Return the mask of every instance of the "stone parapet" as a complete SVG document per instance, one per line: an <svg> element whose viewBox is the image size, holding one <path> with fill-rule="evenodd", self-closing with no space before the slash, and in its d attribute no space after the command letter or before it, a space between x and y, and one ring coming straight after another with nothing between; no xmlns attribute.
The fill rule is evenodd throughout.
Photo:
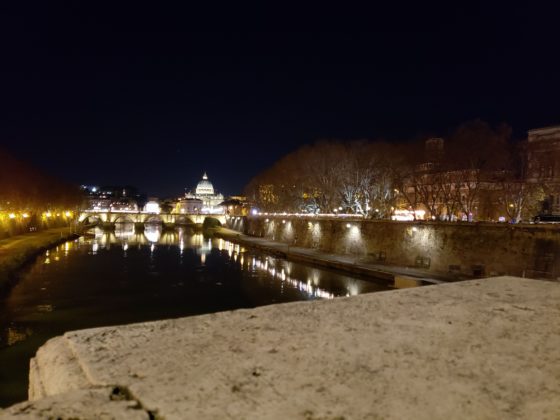
<svg viewBox="0 0 560 420"><path fill-rule="evenodd" d="M197 418L295 419L334 418L435 419L462 418L555 419L560 417L560 287L557 283L509 277L500 277L355 296L327 301L299 302L178 319L70 332L51 340L39 350L32 364L31 395L42 399L16 405L2 412L0 417L41 417L42 412L54 417L76 412L76 417L93 418L104 410L104 418L155 417L171 419Z"/></svg>

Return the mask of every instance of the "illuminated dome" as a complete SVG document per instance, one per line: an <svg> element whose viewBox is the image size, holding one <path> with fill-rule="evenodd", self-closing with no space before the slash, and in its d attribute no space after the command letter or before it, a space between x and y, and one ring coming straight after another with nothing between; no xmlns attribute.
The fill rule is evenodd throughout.
<svg viewBox="0 0 560 420"><path fill-rule="evenodd" d="M202 180L199 182L196 188L196 195L214 195L214 189L212 183L209 181L206 173L204 173Z"/></svg>

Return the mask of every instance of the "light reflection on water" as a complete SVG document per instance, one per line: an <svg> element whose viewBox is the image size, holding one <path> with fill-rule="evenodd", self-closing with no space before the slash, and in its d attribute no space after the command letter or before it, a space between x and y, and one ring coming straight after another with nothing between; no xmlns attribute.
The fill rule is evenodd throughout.
<svg viewBox="0 0 560 420"><path fill-rule="evenodd" d="M346 293L335 293L321 287L321 270L313 267L305 267L309 274L303 279L290 277L293 263L285 260L262 254L258 255L252 254L250 260L245 258L246 249L238 244L219 238L213 239L207 238L201 233L186 234L183 228L172 231L163 231L161 225L155 224L146 224L143 232L136 232L133 223L119 223L113 233L96 228L94 233L95 239L91 245L92 254L96 255L100 247L106 247L110 244L121 243L125 259L130 245L149 245L151 254L155 251L156 246L167 245L178 245L179 256L183 254L185 245L189 248L196 248L196 252L199 256L201 265L205 264L207 256L216 247L220 252L225 250L230 260L238 264L241 269L245 271L267 273L270 277L288 285L299 291L307 294L309 298L316 298L331 299L337 296L354 296L362 293L360 285L361 280L357 281L347 276L339 276L345 278ZM70 247L66 242L65 247L66 256ZM76 240L79 245L85 240Z"/></svg>
<svg viewBox="0 0 560 420"><path fill-rule="evenodd" d="M338 273L288 261L258 252L219 238L210 238L186 229L162 230L161 226L147 224L142 232L135 231L133 223L117 224L114 232L105 232L99 229L93 230L83 237L60 245L39 256L4 300L0 304L0 407L26 398L28 367L29 359L46 340L69 330L185 316L292 301L347 296L389 289L386 285L366 281Z"/></svg>

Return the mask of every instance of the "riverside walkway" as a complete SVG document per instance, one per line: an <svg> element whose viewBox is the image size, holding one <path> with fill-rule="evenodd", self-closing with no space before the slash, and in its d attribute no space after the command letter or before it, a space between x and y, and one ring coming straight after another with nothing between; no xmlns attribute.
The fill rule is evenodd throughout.
<svg viewBox="0 0 560 420"><path fill-rule="evenodd" d="M249 236L228 228L221 228L216 231L216 235L224 239L280 256L289 260L317 265L344 271L393 283L394 282L404 284L408 281L416 281L428 284L435 284L457 280L457 278L445 273L434 273L424 269L401 266L377 264L368 262L367 258L351 255L331 254L315 249L291 246L285 243Z"/></svg>
<svg viewBox="0 0 560 420"><path fill-rule="evenodd" d="M37 353L30 366L30 400L0 412L0 418L209 419L407 419L559 419L560 413L560 289L559 283L510 277L499 277L360 295L347 298L283 304L177 319L77 331L49 340Z"/></svg>

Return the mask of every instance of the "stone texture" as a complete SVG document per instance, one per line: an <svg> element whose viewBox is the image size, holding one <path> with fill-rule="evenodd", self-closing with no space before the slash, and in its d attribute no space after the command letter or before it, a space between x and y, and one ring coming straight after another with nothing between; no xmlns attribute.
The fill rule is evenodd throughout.
<svg viewBox="0 0 560 420"><path fill-rule="evenodd" d="M102 420L117 419L146 420L150 419L150 413L144 410L138 402L129 400L115 392L115 388L109 387L77 390L45 398L38 401L20 403L0 412L0 419L8 419L12 418L25 419L81 419Z"/></svg>
<svg viewBox="0 0 560 420"><path fill-rule="evenodd" d="M151 413L157 417L209 419L220 418L266 419L302 418L439 419L458 418L559 419L560 410L560 285L556 283L508 277L502 277L392 291L326 301L300 302L186 318L70 332L49 342L37 353L32 381L41 377L41 385L31 387L53 397L13 407L3 414L23 416L46 405L52 410L83 403L81 417L96 416L108 387L118 386L125 391L131 405L135 400L144 408L135 414ZM84 382L105 394L91 397L82 388ZM128 418L128 406L120 407L114 418ZM57 358L66 361L67 367L54 362L52 353L71 355Z"/></svg>
<svg viewBox="0 0 560 420"><path fill-rule="evenodd" d="M306 247L324 252L365 258L375 262L379 253L383 253L383 264L397 266L415 266L418 257L429 260L429 273L449 274L450 266L455 266L454 272L470 277L506 275L535 278L560 279L560 225L513 225L498 223L397 222L369 220L350 220L327 218L283 216L254 216L247 218L229 219L228 226L252 236L261 237L299 247Z"/></svg>
<svg viewBox="0 0 560 420"><path fill-rule="evenodd" d="M84 376L83 371L78 361L72 352L70 347L67 342L66 338L62 337L61 339L50 340L38 350L35 358L31 360L30 365L29 382L30 382L28 395L30 400L35 400L50 395L56 394L70 390L85 388L89 385L88 378ZM48 369L43 368L48 365Z"/></svg>

